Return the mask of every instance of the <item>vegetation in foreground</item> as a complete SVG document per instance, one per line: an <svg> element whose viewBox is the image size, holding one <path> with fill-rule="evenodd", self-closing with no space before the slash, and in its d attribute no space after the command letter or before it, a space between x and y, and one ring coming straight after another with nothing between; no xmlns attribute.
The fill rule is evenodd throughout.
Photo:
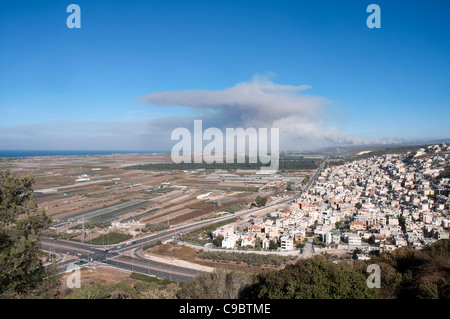
<svg viewBox="0 0 450 319"><path fill-rule="evenodd" d="M384 253L379 256L375 256L369 261L356 261L335 263L322 254L306 260L301 260L280 270L261 273L255 275L243 272L218 269L211 273L205 273L184 284L161 282L157 283L155 279L147 280L144 275L135 275L145 283L140 283L133 286L123 283L103 287L97 284L90 287L83 287L72 295L71 298L82 298L96 296L100 298L153 298L176 299L331 299L446 299L450 298L450 271L449 240L442 240L422 250L417 250L407 247L400 248L391 253ZM367 283L367 265L377 263L381 269L381 288L368 288ZM86 293L91 290L98 293Z"/></svg>
<svg viewBox="0 0 450 319"><path fill-rule="evenodd" d="M45 214L44 210L38 210L33 194L34 176L20 176L9 169L2 168L0 172L0 298L49 298L56 297L59 277L53 267L45 268L42 260L39 237L51 224L51 218Z"/></svg>
<svg viewBox="0 0 450 319"><path fill-rule="evenodd" d="M181 298L210 299L214 298L275 299L283 298L358 299L372 299L376 298L393 299L450 299L450 240L441 240L421 250L405 247L373 257L370 261L354 261L347 263L335 263L324 256L317 256L288 265L283 269L254 275L241 272L220 270L200 275L186 284L169 283L145 278L141 275L134 275L138 282L132 286L124 282L111 285L96 284L83 286L71 292L69 298L161 298L170 299ZM51 225L51 220L43 210L38 210L33 195L32 186L35 179L31 176L20 176L7 169L1 169L0 177L0 298L57 298L59 278L54 268L45 268L41 258L39 236ZM366 269L369 264L378 264L381 269L381 289L367 288L367 275ZM207 234L212 231L212 225L201 231Z"/></svg>

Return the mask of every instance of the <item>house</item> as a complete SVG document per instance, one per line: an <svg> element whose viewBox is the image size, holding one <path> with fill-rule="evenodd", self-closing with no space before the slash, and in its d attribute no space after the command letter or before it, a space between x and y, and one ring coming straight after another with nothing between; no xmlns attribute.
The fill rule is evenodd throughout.
<svg viewBox="0 0 450 319"><path fill-rule="evenodd" d="M213 192L207 192L209 193L202 194L197 196L197 199L201 199L209 197L212 193Z"/></svg>
<svg viewBox="0 0 450 319"><path fill-rule="evenodd" d="M359 260L370 260L370 258L368 254L356 254L356 259Z"/></svg>
<svg viewBox="0 0 450 319"><path fill-rule="evenodd" d="M305 241L306 238L305 231L296 231L298 232L294 233L294 239L293 237L294 242L300 243Z"/></svg>
<svg viewBox="0 0 450 319"><path fill-rule="evenodd" d="M437 238L438 240L445 239L449 239L449 232L442 231L438 231L440 232L437 232Z"/></svg>
<svg viewBox="0 0 450 319"><path fill-rule="evenodd" d="M395 241L394 242L397 247L407 246L407 243L405 239L401 238L395 238Z"/></svg>
<svg viewBox="0 0 450 319"><path fill-rule="evenodd" d="M378 243L385 242L387 238L386 236L374 234L371 238L373 242L374 243Z"/></svg>
<svg viewBox="0 0 450 319"><path fill-rule="evenodd" d="M269 247L270 245L270 240L268 238L264 238L261 243L262 249L267 250L271 247Z"/></svg>
<svg viewBox="0 0 450 319"><path fill-rule="evenodd" d="M280 238L281 250L293 250L294 248L293 242L293 238L288 236L283 236Z"/></svg>
<svg viewBox="0 0 450 319"><path fill-rule="evenodd" d="M236 234L227 234L223 240L222 243L222 247L228 249L233 249L235 246L238 239L238 235Z"/></svg>
<svg viewBox="0 0 450 319"><path fill-rule="evenodd" d="M422 219L425 224L429 224L432 223L433 219L433 214L430 212L424 212L422 215Z"/></svg>
<svg viewBox="0 0 450 319"><path fill-rule="evenodd" d="M248 233L253 235L256 234L260 234L262 231L263 227L262 227L258 225L250 225L248 228Z"/></svg>
<svg viewBox="0 0 450 319"><path fill-rule="evenodd" d="M366 226L364 222L352 221L354 222L351 222L350 226L350 230L353 231L361 231L366 229Z"/></svg>
<svg viewBox="0 0 450 319"><path fill-rule="evenodd" d="M233 234L235 231L235 227L232 225L225 225L215 230L213 233L214 238L218 236L221 236L226 237L226 235L231 234Z"/></svg>
<svg viewBox="0 0 450 319"><path fill-rule="evenodd" d="M399 225L398 218L396 218L392 216L390 218L389 216L388 223L391 226L395 226Z"/></svg>
<svg viewBox="0 0 450 319"><path fill-rule="evenodd" d="M249 237L245 237L247 238L243 238L241 243L241 247L245 247L249 246L251 247L255 247L256 242L255 238Z"/></svg>
<svg viewBox="0 0 450 319"><path fill-rule="evenodd" d="M361 237L359 235L355 234L349 234L347 238L347 241L349 245L361 245Z"/></svg>

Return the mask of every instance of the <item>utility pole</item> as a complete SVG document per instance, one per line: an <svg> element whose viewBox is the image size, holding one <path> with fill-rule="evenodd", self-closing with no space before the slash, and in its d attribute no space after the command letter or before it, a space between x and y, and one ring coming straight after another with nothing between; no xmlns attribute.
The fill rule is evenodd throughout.
<svg viewBox="0 0 450 319"><path fill-rule="evenodd" d="M86 242L85 241L85 232L84 228L85 224L84 225L85 221L83 216L82 223L82 243Z"/></svg>

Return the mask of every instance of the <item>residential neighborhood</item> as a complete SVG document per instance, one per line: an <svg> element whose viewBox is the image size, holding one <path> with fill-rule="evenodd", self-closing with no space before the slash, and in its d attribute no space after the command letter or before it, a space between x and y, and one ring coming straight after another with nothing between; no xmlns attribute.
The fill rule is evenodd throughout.
<svg viewBox="0 0 450 319"><path fill-rule="evenodd" d="M337 166L329 166L321 172L310 189L304 193L285 209L278 209L261 218L254 217L250 225L242 230L231 224L219 228L213 233L214 237L223 236L222 247L228 249L237 249L241 247L282 251L302 250L308 238L312 238L316 251L337 251L358 252L357 258L365 259L370 251L390 251L403 246L408 246L419 249L438 240L449 238L449 193L450 187L449 178L440 176L450 162L450 148L447 144L434 145L404 154L389 154L361 159Z"/></svg>

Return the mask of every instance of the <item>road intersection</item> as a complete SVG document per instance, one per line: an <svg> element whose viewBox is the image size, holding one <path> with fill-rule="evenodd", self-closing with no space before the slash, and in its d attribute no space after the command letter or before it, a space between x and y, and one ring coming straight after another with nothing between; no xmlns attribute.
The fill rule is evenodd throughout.
<svg viewBox="0 0 450 319"><path fill-rule="evenodd" d="M69 256L74 256L74 258L64 258L56 264L61 271L65 271L67 265L75 263L81 264L94 263L106 265L129 271L145 274L163 279L167 279L182 282L187 282L197 275L203 272L202 270L177 265L170 262L150 260L134 252L141 249L145 246L168 241L186 232L190 232L213 224L232 219L235 219L269 209L281 204L286 204L300 197L301 193L293 196L277 200L264 207L248 209L234 214L208 220L200 221L184 225L173 226L169 229L130 241L114 245L102 246L59 239L41 238L42 248L49 253ZM323 168L327 160L326 158L304 188L302 192L307 192ZM312 254L312 244L308 242L306 251L308 256Z"/></svg>

